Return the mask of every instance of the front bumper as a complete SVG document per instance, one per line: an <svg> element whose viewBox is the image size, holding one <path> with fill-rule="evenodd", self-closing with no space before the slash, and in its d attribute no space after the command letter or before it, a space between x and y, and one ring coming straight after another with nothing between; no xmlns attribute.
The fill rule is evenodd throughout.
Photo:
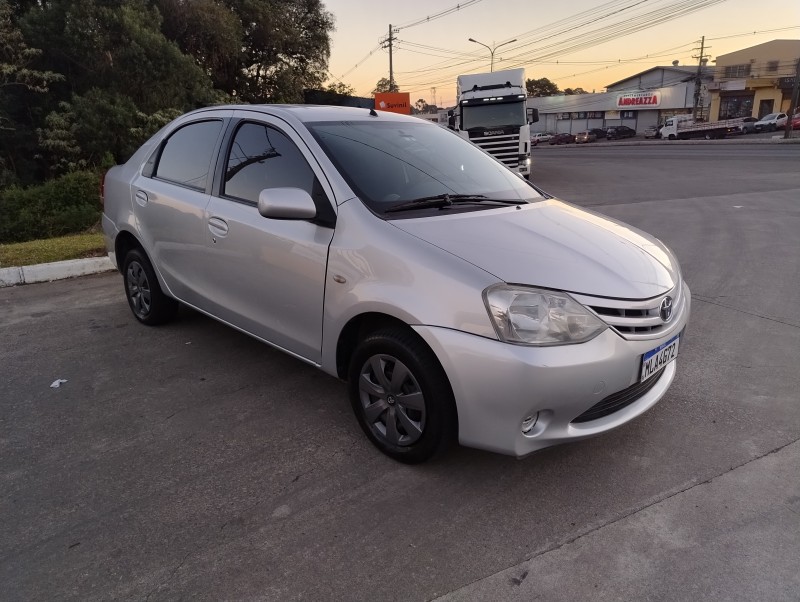
<svg viewBox="0 0 800 602"><path fill-rule="evenodd" d="M595 339L583 344L548 347L517 346L449 329L416 325L416 330L435 352L449 378L457 405L459 425L459 441L463 445L521 457L548 446L595 436L618 427L647 411L663 397L673 380L680 357L666 366L657 382L635 401L613 413L590 421L574 423L575 419L600 401L637 383L643 354L667 341L679 332L683 333L689 316L690 292L685 288L685 310L669 331L658 338L633 341L627 340L609 328ZM523 419L536 415L536 423L527 434L522 432ZM682 335L679 350L684 344Z"/></svg>

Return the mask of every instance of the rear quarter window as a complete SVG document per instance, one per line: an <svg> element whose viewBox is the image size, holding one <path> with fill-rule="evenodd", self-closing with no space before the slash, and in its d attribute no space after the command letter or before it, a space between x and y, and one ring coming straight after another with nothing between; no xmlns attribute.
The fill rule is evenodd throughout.
<svg viewBox="0 0 800 602"><path fill-rule="evenodd" d="M171 134L164 144L154 173L155 177L188 187L200 190L205 190L209 175L212 156L216 153L218 140L222 127L222 120L211 120L186 124Z"/></svg>

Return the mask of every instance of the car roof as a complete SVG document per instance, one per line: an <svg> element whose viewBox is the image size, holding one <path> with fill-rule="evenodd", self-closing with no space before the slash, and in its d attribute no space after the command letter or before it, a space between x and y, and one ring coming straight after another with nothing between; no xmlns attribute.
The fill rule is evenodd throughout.
<svg viewBox="0 0 800 602"><path fill-rule="evenodd" d="M260 104L251 105L220 105L207 107L193 111L187 115L199 114L210 111L219 110L238 110L263 113L269 115L298 120L302 122L316 122L333 121L379 119L383 121L410 121L416 123L427 121L422 119L390 112L362 108L321 105Z"/></svg>

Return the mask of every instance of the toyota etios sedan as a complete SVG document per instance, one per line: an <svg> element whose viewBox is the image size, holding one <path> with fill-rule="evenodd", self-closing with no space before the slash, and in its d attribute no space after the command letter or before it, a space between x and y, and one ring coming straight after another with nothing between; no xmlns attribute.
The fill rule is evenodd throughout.
<svg viewBox="0 0 800 602"><path fill-rule="evenodd" d="M105 177L103 226L110 255L123 275L124 291L135 318L146 326L167 322L183 303L348 382L350 401L364 434L385 454L408 464L423 461L456 438L461 444L520 457L544 447L597 435L626 423L658 403L672 383L690 309L690 293L673 254L659 240L622 223L550 197L456 133L416 118L353 108L294 106L236 106L201 109L178 118L145 143L126 164L112 168Z"/></svg>

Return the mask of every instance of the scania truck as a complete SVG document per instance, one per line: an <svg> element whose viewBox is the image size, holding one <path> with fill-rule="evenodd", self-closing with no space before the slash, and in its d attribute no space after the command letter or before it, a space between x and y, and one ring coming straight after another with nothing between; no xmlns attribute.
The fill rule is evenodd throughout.
<svg viewBox="0 0 800 602"><path fill-rule="evenodd" d="M530 123L538 122L538 109L527 110L524 68L457 76L457 106L450 117L449 126L465 138L477 145L500 161L526 178L530 177L531 167Z"/></svg>

